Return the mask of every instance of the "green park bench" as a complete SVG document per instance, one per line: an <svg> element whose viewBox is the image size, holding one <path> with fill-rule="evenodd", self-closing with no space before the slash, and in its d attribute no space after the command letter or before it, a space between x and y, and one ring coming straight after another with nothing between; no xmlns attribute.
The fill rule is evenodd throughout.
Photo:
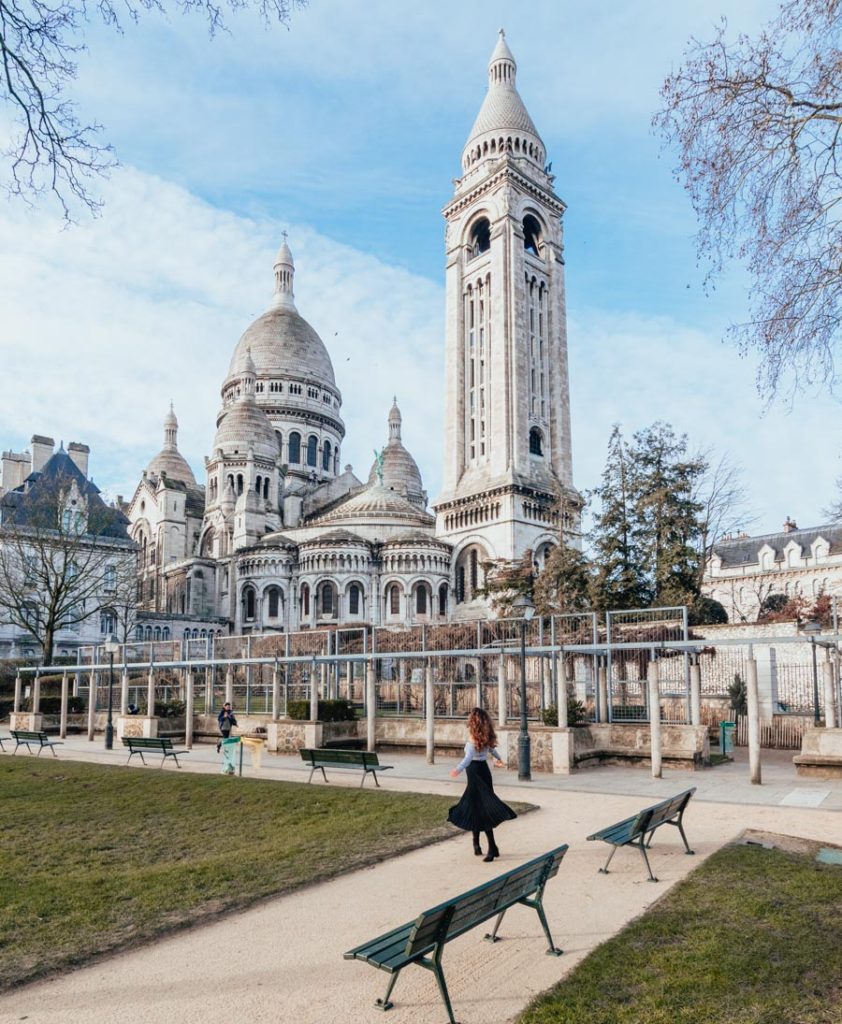
<svg viewBox="0 0 842 1024"><path fill-rule="evenodd" d="M301 759L311 767L308 783L312 780L313 775L316 770L321 770L325 782L328 782L324 768L353 769L362 771L361 788L369 772L373 775L375 783L379 788L377 772L392 769L393 766L380 764L377 753L363 750L343 750L330 748L308 749L300 749Z"/></svg>
<svg viewBox="0 0 842 1024"><path fill-rule="evenodd" d="M172 757L179 768L178 756L190 752L186 750L174 750L172 739L165 737L136 737L124 736L122 740L124 747L129 748L129 756L126 763L130 762L132 757L137 754L141 757L141 761L145 765L144 751L151 753L159 753L163 755L160 767L162 767L168 757Z"/></svg>
<svg viewBox="0 0 842 1024"><path fill-rule="evenodd" d="M38 745L38 757L44 748L50 748L54 757L57 757L54 747L61 744L61 741L56 741L50 740L46 732L41 731L19 730L10 730L12 738L16 740L16 745L13 754L15 754L20 746L26 746L30 754L32 754L32 745Z"/></svg>
<svg viewBox="0 0 842 1024"><path fill-rule="evenodd" d="M676 826L681 834L686 853L691 855L695 852L690 849L682 824L683 815L689 801L696 790L695 787L643 810L636 815L601 830L587 837L590 840L600 840L610 844L613 848L604 867L598 870L607 875L609 865L617 849L623 846L631 845L639 848L646 864L650 880L654 882L659 881L652 872L646 850L651 844L653 834L661 826L667 824Z"/></svg>
<svg viewBox="0 0 842 1024"><path fill-rule="evenodd" d="M497 915L494 928L485 938L492 943L498 941L497 932L506 910L519 902L536 910L549 945L547 955L561 956L562 951L554 945L542 904L544 890L548 880L557 874L562 859L569 847L565 844L479 886L423 912L415 919L389 932L346 952L343 958L361 960L391 975L384 998L377 1000L375 1005L384 1011L392 1008L390 997L399 974L404 967L414 964L434 972L451 1024L456 1024L441 963L444 945Z"/></svg>

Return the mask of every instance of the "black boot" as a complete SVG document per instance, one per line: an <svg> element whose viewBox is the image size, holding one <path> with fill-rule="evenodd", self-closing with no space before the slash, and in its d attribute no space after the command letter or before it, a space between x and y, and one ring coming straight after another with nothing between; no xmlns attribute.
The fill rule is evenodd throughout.
<svg viewBox="0 0 842 1024"><path fill-rule="evenodd" d="M500 856L500 852L496 845L494 837L493 830L488 830L486 833L486 837L488 841L488 852L484 858L483 857L484 862L491 862L496 858Z"/></svg>
<svg viewBox="0 0 842 1024"><path fill-rule="evenodd" d="M473 850L474 854L478 856L482 856L482 850L480 844L479 837L479 833L473 833Z"/></svg>

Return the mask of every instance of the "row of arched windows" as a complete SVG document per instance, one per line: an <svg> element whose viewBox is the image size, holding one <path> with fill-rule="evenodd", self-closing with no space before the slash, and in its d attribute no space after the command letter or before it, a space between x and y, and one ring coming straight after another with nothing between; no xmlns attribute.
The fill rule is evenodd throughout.
<svg viewBox="0 0 842 1024"><path fill-rule="evenodd" d="M526 139L513 138L509 136L485 141L472 148L465 158L463 166L465 170L485 156L512 153L522 156L527 156L539 163L543 163L544 153L540 147Z"/></svg>
<svg viewBox="0 0 842 1024"><path fill-rule="evenodd" d="M291 465L305 464L314 468L318 467L320 461L322 471L336 473L338 469L339 452L338 445L335 449L330 440L324 440L321 450L321 460L319 460L319 443L316 435L309 435L304 444L302 436L298 431L290 431L287 440L287 462ZM283 437L280 431L276 431L280 449L283 453Z"/></svg>

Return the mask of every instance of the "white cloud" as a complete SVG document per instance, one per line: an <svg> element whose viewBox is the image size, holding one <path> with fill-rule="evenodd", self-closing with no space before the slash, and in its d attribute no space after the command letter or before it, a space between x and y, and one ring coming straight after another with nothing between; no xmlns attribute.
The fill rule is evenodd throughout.
<svg viewBox="0 0 842 1024"><path fill-rule="evenodd" d="M221 384L240 333L267 307L272 290L272 263L283 224L253 221L215 209L175 186L129 169L117 173L108 187L103 218L62 232L48 215L10 205L0 225L0 355L6 378L0 421L4 447L22 447L34 432L91 444L93 477L113 493L130 494L145 465L161 446L163 416L172 398L180 423L179 445L200 480L204 478L202 458L211 448ZM333 357L348 433L342 460L353 462L358 474L368 473L374 447L385 443L387 411L396 392L403 411L405 441L417 457L430 490L437 486L442 398L441 331L442 290L426 281L320 236L311 229L293 227L290 240L297 260L296 287L299 309L322 336Z"/></svg>
<svg viewBox="0 0 842 1024"><path fill-rule="evenodd" d="M839 404L827 395L800 395L791 407L781 403L766 409L754 388L755 366L714 335L663 316L644 315L632 310L610 314L589 310L575 315L570 324L574 475L579 487L595 486L603 468L611 424L620 421L627 436L659 419L672 424L677 433L687 433L692 448L714 447L720 454L727 453L741 466L750 501L759 518L752 531L774 532L790 514L803 526L818 524L835 491L835 480L840 474L837 433L828 427L838 419ZM828 445L817 442L830 434Z"/></svg>

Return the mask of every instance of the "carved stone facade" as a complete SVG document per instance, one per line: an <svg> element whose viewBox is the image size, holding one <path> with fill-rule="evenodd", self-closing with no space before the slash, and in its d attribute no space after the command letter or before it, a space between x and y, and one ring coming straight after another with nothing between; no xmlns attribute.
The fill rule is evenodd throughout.
<svg viewBox="0 0 842 1024"><path fill-rule="evenodd" d="M174 414L165 422L165 447L149 466L131 504L132 533L145 552L141 584L146 626L196 637L223 627L241 633L342 625L427 623L488 614L479 593L487 562L521 558L528 550L539 565L564 528L576 540L581 500L573 487L561 222L564 205L554 192L543 145L515 88L515 63L502 34L489 66L490 88L463 154L463 176L447 209L446 451L443 492L432 516L418 466L401 441L401 415L395 401L389 413L387 441L363 483L339 458L345 434L340 393L327 347L295 307L293 256L285 239L274 263L274 294L269 309L248 328L235 347L221 390L221 404L203 489L176 450Z"/></svg>

